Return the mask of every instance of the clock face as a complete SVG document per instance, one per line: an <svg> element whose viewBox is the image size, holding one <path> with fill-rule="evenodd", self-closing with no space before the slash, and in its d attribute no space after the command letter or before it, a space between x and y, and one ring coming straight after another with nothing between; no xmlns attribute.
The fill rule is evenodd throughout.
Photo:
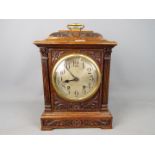
<svg viewBox="0 0 155 155"><path fill-rule="evenodd" d="M94 60L93 60L89 57L85 55L79 54L72 54L65 56L59 60L58 61L55 65L53 69L51 79L52 77L52 83L57 94L64 99L74 101L82 101L87 99L93 96L99 88L101 80L101 74L98 66Z"/></svg>

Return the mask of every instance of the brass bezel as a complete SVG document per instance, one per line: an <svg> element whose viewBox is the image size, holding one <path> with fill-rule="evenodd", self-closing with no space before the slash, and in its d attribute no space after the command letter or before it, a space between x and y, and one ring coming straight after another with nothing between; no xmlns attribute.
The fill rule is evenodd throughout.
<svg viewBox="0 0 155 155"><path fill-rule="evenodd" d="M93 59L86 55L82 54L74 53L75 54L70 54L59 59L54 66L52 72L51 77L52 75L51 79L52 77L52 83L53 87L58 95L59 96L65 100L75 102L85 101L89 99L96 93L100 86L101 80L101 72L97 64ZM59 89L56 84L56 75L55 73L57 72L55 72L59 64L66 59L73 57L78 57L76 56L82 57L89 60L95 67L97 71L98 77L98 81L97 79L96 85L93 90L84 97L83 97L76 99L69 98L64 95L64 94L59 91Z"/></svg>

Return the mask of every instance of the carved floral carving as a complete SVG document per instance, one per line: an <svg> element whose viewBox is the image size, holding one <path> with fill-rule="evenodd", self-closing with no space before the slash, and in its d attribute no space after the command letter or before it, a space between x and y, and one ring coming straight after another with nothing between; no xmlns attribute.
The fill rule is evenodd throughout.
<svg viewBox="0 0 155 155"><path fill-rule="evenodd" d="M40 52L42 56L47 57L48 53L48 49L44 47L42 47L41 49L40 47Z"/></svg>
<svg viewBox="0 0 155 155"><path fill-rule="evenodd" d="M55 93L52 93L51 96L53 104L53 110L56 111L95 111L99 110L101 102L100 93L101 95L101 91L99 88L99 91L94 96L94 97L87 101L83 102L74 103L63 100ZM102 72L102 64L101 59L102 61L103 50L97 49L99 50L89 50L84 49L82 50L75 50L72 52L77 53L85 54L89 56L94 60L95 60L100 67ZM50 50L51 54L51 63L54 65L59 58L65 55L70 54L71 54L71 50Z"/></svg>
<svg viewBox="0 0 155 155"><path fill-rule="evenodd" d="M85 50L72 50L74 53L78 53L85 54L89 56L93 59L99 64L100 64L102 58L102 54L103 54L102 50L97 49L99 50L87 50L83 49ZM52 54L52 64L54 64L60 57L61 56L65 55L64 54L68 55L66 54L71 54L71 50L55 50L51 50Z"/></svg>
<svg viewBox="0 0 155 155"><path fill-rule="evenodd" d="M107 48L108 49L103 49L105 50L104 59L105 60L110 60L111 58L111 49Z"/></svg>
<svg viewBox="0 0 155 155"><path fill-rule="evenodd" d="M111 120L101 120L103 119L97 120L80 120L72 119L74 120L69 119L71 120L42 120L43 126L47 128L64 127L74 128L83 127L93 127L95 126L105 128L103 127L110 126L111 122Z"/></svg>
<svg viewBox="0 0 155 155"><path fill-rule="evenodd" d="M76 33L78 32L70 31L60 31L58 32L57 32L50 34L50 37L57 37L62 38L67 37L68 38L73 37L75 33ZM93 31L81 31L80 34L80 38L91 38L89 37L96 39L97 38L102 39L102 35L98 33L94 33Z"/></svg>
<svg viewBox="0 0 155 155"><path fill-rule="evenodd" d="M60 98L55 94L53 97L54 101L54 111L67 111L65 110L70 111L94 111L98 110L99 106L99 93L97 93L93 99L92 97L92 99L85 102L79 102L77 103L73 102L75 103L70 102L66 102Z"/></svg>

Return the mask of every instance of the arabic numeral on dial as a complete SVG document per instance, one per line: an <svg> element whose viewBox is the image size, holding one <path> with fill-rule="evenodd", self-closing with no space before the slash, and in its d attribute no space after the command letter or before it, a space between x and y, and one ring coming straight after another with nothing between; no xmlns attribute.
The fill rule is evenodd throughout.
<svg viewBox="0 0 155 155"><path fill-rule="evenodd" d="M91 83L88 83L88 87L90 90L91 86Z"/></svg>
<svg viewBox="0 0 155 155"><path fill-rule="evenodd" d="M61 81L63 81L62 76L60 78Z"/></svg>
<svg viewBox="0 0 155 155"><path fill-rule="evenodd" d="M66 68L69 69L70 69L70 62L66 62L65 65Z"/></svg>
<svg viewBox="0 0 155 155"><path fill-rule="evenodd" d="M61 75L65 74L65 70L61 70L63 71L60 71L60 75Z"/></svg>
<svg viewBox="0 0 155 155"><path fill-rule="evenodd" d="M83 90L83 93L86 94L86 86L84 85L82 86Z"/></svg>
<svg viewBox="0 0 155 155"><path fill-rule="evenodd" d="M70 86L67 86L68 93L70 94Z"/></svg>
<svg viewBox="0 0 155 155"><path fill-rule="evenodd" d="M57 79L57 83L59 86L60 82L60 79Z"/></svg>
<svg viewBox="0 0 155 155"><path fill-rule="evenodd" d="M74 93L77 98L79 94L79 93L76 89Z"/></svg>
<svg viewBox="0 0 155 155"><path fill-rule="evenodd" d="M89 78L90 81L94 81L94 79L93 75L90 75Z"/></svg>
<svg viewBox="0 0 155 155"><path fill-rule="evenodd" d="M66 89L65 85L63 83L61 86Z"/></svg>
<svg viewBox="0 0 155 155"><path fill-rule="evenodd" d="M79 65L79 59L74 59L73 62L73 67L78 67Z"/></svg>
<svg viewBox="0 0 155 155"><path fill-rule="evenodd" d="M84 70L85 67L85 63L83 61L82 66Z"/></svg>
<svg viewBox="0 0 155 155"><path fill-rule="evenodd" d="M87 67L88 74L91 74L91 70L93 70L89 67L88 69Z"/></svg>

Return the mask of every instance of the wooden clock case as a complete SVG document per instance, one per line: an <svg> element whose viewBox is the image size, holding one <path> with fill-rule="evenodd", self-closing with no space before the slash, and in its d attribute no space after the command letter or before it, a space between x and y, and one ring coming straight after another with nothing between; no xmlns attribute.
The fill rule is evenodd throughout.
<svg viewBox="0 0 155 155"><path fill-rule="evenodd" d="M41 117L41 130L51 130L57 128L83 128L81 127L89 128L87 127L96 128L104 128L108 129L112 128L112 116L108 109L108 96L109 80L110 64L112 48L118 44L113 41L108 41L104 39L101 35L92 31L77 29L71 29L69 30L61 30L57 32L51 34L47 39L40 41L36 41L33 43L40 48L42 67L43 80L44 92L45 108L43 113ZM88 100L80 102L73 102L65 100L58 96L53 87L51 81L51 77L52 69L55 64L58 60L64 56L73 53L78 53L86 55L92 58L98 65L102 74L102 81L100 86L96 94Z"/></svg>

